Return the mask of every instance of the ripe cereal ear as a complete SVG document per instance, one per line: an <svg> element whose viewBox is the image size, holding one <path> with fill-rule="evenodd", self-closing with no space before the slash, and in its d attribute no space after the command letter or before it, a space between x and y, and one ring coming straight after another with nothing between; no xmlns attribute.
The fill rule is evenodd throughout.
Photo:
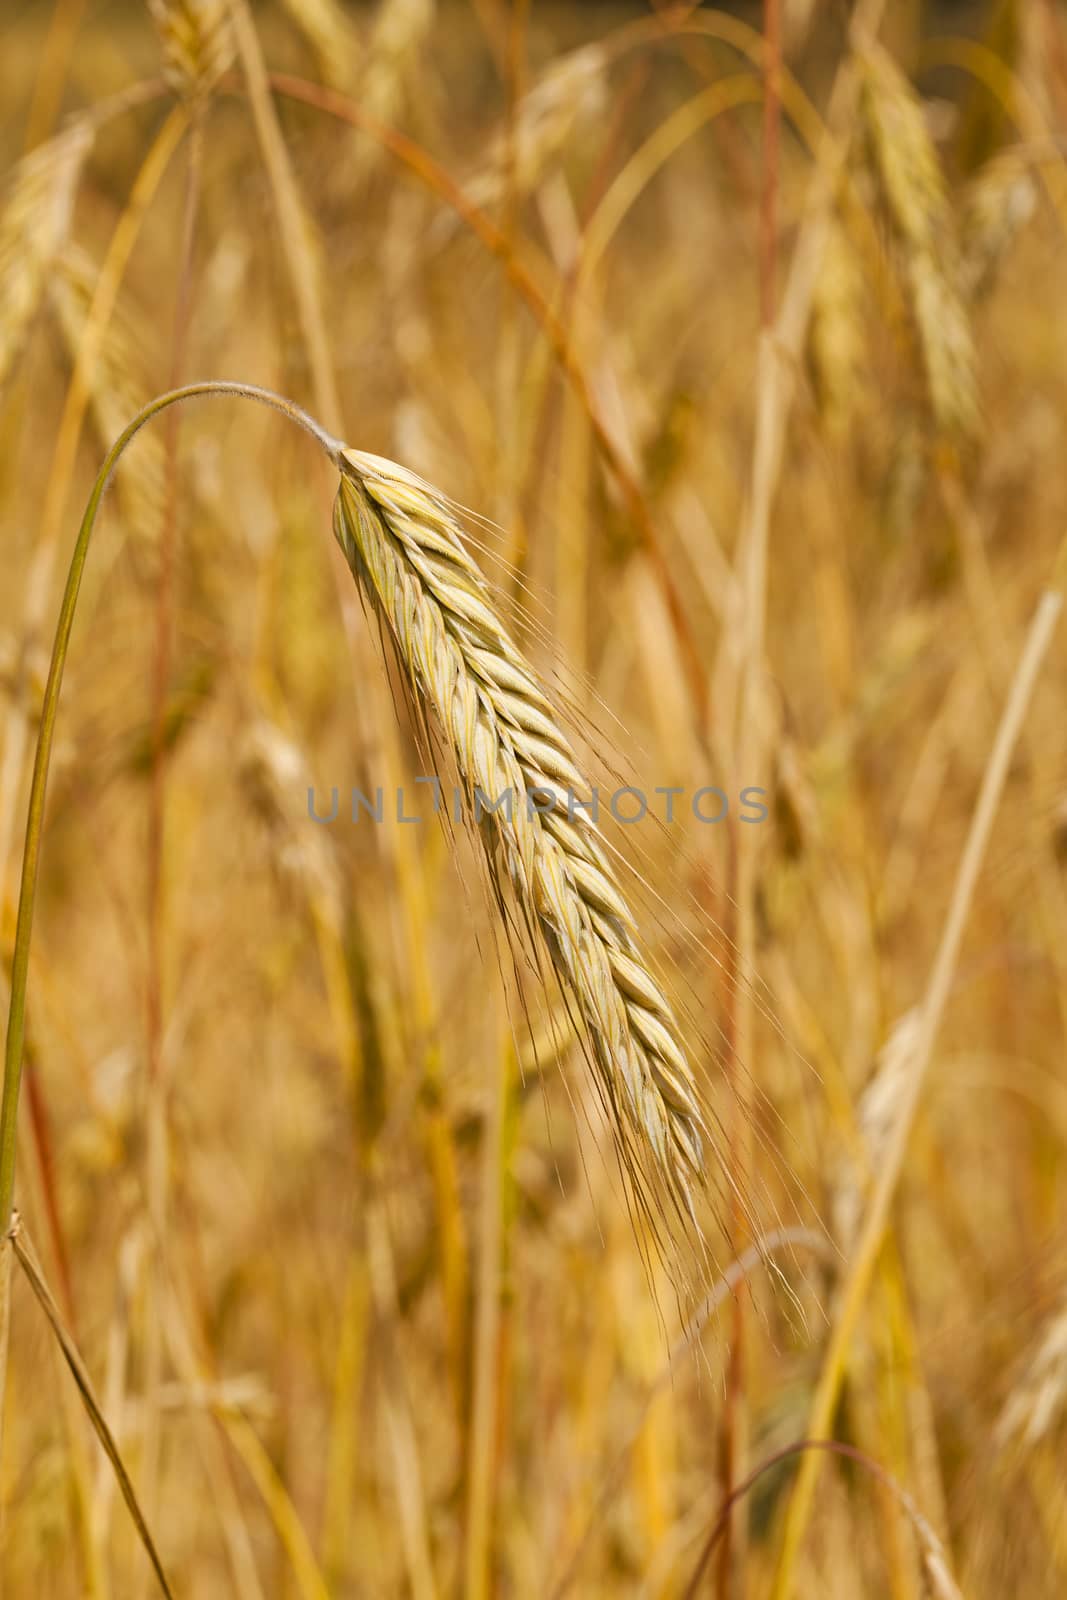
<svg viewBox="0 0 1067 1600"><path fill-rule="evenodd" d="M464 546L460 526L444 497L409 471L379 457L345 450L334 514L334 531L354 575L387 624L412 693L431 711L450 748L469 798L481 795L480 820L490 871L502 893L511 886L528 929L541 943L579 1019L612 1121L620 1155L631 1176L657 1178L685 1214L692 1211L692 1185L703 1180L709 1138L678 1022L641 949L635 924L593 819L570 799L585 797L589 789L550 701L500 618L490 586Z"/></svg>

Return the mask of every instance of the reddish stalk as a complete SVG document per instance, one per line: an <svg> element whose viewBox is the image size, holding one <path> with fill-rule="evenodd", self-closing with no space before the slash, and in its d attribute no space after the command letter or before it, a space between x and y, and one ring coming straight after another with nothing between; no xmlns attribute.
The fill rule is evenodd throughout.
<svg viewBox="0 0 1067 1600"><path fill-rule="evenodd" d="M34 1145L36 1150L43 1203L55 1267L59 1299L67 1326L74 1332L76 1324L69 1256L63 1231L55 1179L55 1159L50 1116L40 1079L36 1058L32 1048L26 1048L24 1066L28 1108Z"/></svg>

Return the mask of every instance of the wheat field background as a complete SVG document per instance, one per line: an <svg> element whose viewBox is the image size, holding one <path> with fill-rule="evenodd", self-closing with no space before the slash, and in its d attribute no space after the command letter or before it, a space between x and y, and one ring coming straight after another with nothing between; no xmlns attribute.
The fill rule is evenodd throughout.
<svg viewBox="0 0 1067 1600"><path fill-rule="evenodd" d="M634 914L633 959L587 871L579 909L607 938L625 1006L618 1013L498 860L514 841L450 813L485 731L449 734L360 562L356 489L338 528L361 590L330 533L337 471L288 420L238 397L203 397L162 412L131 444L103 503L77 609L56 727L28 982L17 1156L0 1484L0 1593L15 1597L407 1597L1050 1597L1067 1593L1067 647L1058 614L1067 530L1067 8L1057 0L650 6L513 0L151 0L4 0L0 40L0 995L11 990L27 797L63 580L91 482L119 432L154 394L202 378L265 386L297 402L352 450L394 460L450 497L513 653L528 662L582 774L647 816L603 819L606 852ZM629 1117L616 1038L638 1025L686 1179L664 1182L656 1119ZM445 648L432 613L445 507L435 499L420 533L426 650ZM97 1408L160 1566L154 1570L90 1414ZM385 542L414 492L388 478ZM523 715L543 756L540 698L523 678Z"/></svg>

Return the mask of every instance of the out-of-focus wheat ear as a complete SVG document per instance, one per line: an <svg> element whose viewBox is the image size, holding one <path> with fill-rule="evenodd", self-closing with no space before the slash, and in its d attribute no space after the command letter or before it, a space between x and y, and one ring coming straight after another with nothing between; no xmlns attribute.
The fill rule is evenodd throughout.
<svg viewBox="0 0 1067 1600"><path fill-rule="evenodd" d="M41 302L52 263L68 237L76 190L96 131L92 117L80 117L17 164L9 182L0 217L0 386L4 383Z"/></svg>
<svg viewBox="0 0 1067 1600"><path fill-rule="evenodd" d="M312 787L312 776L304 753L284 731L266 717L259 714L250 722L238 742L236 759L237 779L253 813L264 829L271 869L282 891L306 898L326 925L335 933L341 930L343 919L342 891L338 861L327 829L306 827L305 799Z"/></svg>
<svg viewBox="0 0 1067 1600"><path fill-rule="evenodd" d="M961 220L961 284L965 293L973 298L988 291L1005 256L1036 210L1038 195L1037 185L1025 152L1014 147L1001 152L985 164L968 186L964 199Z"/></svg>
<svg viewBox="0 0 1067 1600"><path fill-rule="evenodd" d="M895 231L912 249L934 249L948 209L946 186L919 97L889 53L873 44L865 54L862 104L872 160Z"/></svg>
<svg viewBox="0 0 1067 1600"><path fill-rule="evenodd" d="M860 1144L847 1153L833 1196L834 1237L843 1254L847 1256L861 1220L865 1186L870 1172L876 1171L883 1156L901 1096L906 1088L909 1069L918 1038L919 1016L913 1007L898 1018L877 1056L872 1074L858 1101Z"/></svg>
<svg viewBox="0 0 1067 1600"><path fill-rule="evenodd" d="M842 222L836 217L828 228L822 266L814 293L808 335L807 355L820 414L830 434L842 435L853 413L863 370L864 334L864 280L857 253Z"/></svg>
<svg viewBox="0 0 1067 1600"><path fill-rule="evenodd" d="M1027 1363L1005 1403L996 1426L995 1439L1000 1449L1016 1443L1023 1451L1032 1449L1057 1425L1067 1408L1067 1295L1043 1329Z"/></svg>
<svg viewBox="0 0 1067 1600"><path fill-rule="evenodd" d="M633 918L594 820L574 802L590 794L549 698L500 619L490 587L463 544L460 527L444 498L416 476L383 459L348 449L341 457L342 476L334 513L335 533L357 580L389 628L411 692L444 734L486 844L490 874L502 898L511 890L530 935L539 942L577 1014L623 1160L642 1193L645 1178L659 1179L678 1205L691 1214L693 1185L703 1180L708 1134L686 1052L671 1006L641 951Z"/></svg>
<svg viewBox="0 0 1067 1600"><path fill-rule="evenodd" d="M147 386L138 379L145 339L126 314L112 316L90 375L92 417L100 438L105 444L115 438L128 418L142 406ZM48 296L73 363L81 346L97 280L98 267L81 247L69 242L58 256L48 285ZM128 508L130 529L141 541L153 541L160 525L165 491L164 447L158 435L150 431L122 466L119 486Z"/></svg>
<svg viewBox="0 0 1067 1600"><path fill-rule="evenodd" d="M980 418L976 372L976 356L969 312L962 293L957 230L941 168L918 95L888 53L873 45L866 56L863 113L871 161L902 263L903 282L924 373L930 410L939 428L947 434L966 437L976 432Z"/></svg>
<svg viewBox="0 0 1067 1600"><path fill-rule="evenodd" d="M965 302L929 253L917 252L908 263L906 269L913 315L918 335L931 410L939 426L949 433L964 436L975 434L980 420L976 374L976 357L969 314Z"/></svg>
<svg viewBox="0 0 1067 1600"><path fill-rule="evenodd" d="M221 77L233 64L235 53L226 0L149 0L149 8L162 44L164 59L164 76L179 95L189 99L208 94Z"/></svg>

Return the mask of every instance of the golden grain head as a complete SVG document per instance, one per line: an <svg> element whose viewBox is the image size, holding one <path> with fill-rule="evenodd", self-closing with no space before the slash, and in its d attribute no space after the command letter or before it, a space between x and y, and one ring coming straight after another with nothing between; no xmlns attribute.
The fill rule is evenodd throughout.
<svg viewBox="0 0 1067 1600"><path fill-rule="evenodd" d="M865 67L865 126L872 165L890 225L926 384L930 412L940 431L963 438L976 433L980 417L973 332L962 291L959 242L942 170L918 95L887 51L872 46Z"/></svg>
<svg viewBox="0 0 1067 1600"><path fill-rule="evenodd" d="M872 46L866 59L863 103L866 130L873 167L895 228L912 248L932 248L945 214L947 199L943 176L920 99L892 57L885 50Z"/></svg>
<svg viewBox="0 0 1067 1600"><path fill-rule="evenodd" d="M908 262L906 272L911 292L911 303L927 384L930 407L935 421L945 433L963 436L975 434L979 421L976 356L970 319L965 302L931 256L920 251Z"/></svg>
<svg viewBox="0 0 1067 1600"><path fill-rule="evenodd" d="M94 139L95 125L90 117L79 117L22 161L12 173L0 217L0 387L4 383L19 352L46 287L49 268L68 237L78 183Z"/></svg>
<svg viewBox="0 0 1067 1600"><path fill-rule="evenodd" d="M511 887L528 931L538 938L579 1017L625 1163L634 1172L646 1154L676 1200L689 1207L691 1186L703 1175L707 1135L692 1073L672 1008L642 953L634 921L594 819L577 802L590 794L553 706L501 620L488 584L464 547L459 524L445 499L413 474L376 456L346 450L334 521L336 535L356 578L388 624L407 680L419 703L431 710L474 806L497 887Z"/></svg>
<svg viewBox="0 0 1067 1600"><path fill-rule="evenodd" d="M234 48L226 0L149 0L149 7L163 48L165 76L176 92L189 99L207 94L234 62Z"/></svg>
<svg viewBox="0 0 1067 1600"><path fill-rule="evenodd" d="M809 330L807 352L816 398L822 418L831 434L840 435L845 430L856 405L862 377L865 340L864 313L865 284L858 255L845 227L835 218L828 231L822 267L816 287Z"/></svg>
<svg viewBox="0 0 1067 1600"><path fill-rule="evenodd" d="M115 438L130 417L143 405L147 388L143 374L146 331L139 321L126 314L113 316L104 329L96 357L86 374L92 418L104 445ZM55 260L48 286L48 300L73 364L83 349L99 268L86 251L79 246L69 242ZM120 464L119 488L129 510L128 529L143 544L155 541L163 506L165 474L163 440L149 433L136 451Z"/></svg>
<svg viewBox="0 0 1067 1600"><path fill-rule="evenodd" d="M987 163L969 185L963 201L961 224L961 283L967 295L978 296L989 288L1003 259L1036 210L1038 194L1036 181L1025 153L1013 148L1001 152Z"/></svg>

